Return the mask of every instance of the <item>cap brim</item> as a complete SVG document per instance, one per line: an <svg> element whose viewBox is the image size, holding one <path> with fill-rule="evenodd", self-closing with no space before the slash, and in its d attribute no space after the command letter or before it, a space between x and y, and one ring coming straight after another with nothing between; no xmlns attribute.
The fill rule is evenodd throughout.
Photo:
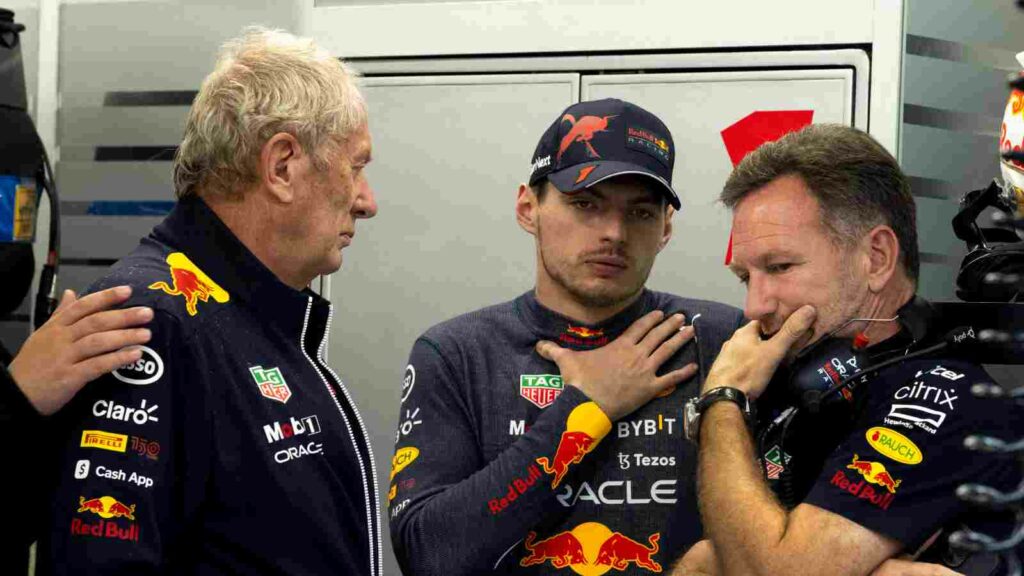
<svg viewBox="0 0 1024 576"><path fill-rule="evenodd" d="M606 161L598 160L573 166L547 175L549 181L562 192L575 192L589 187L613 177L628 175L636 175L651 178L660 185L670 204L678 211L681 207L681 202L676 192L667 181L650 170L635 164L616 161Z"/></svg>

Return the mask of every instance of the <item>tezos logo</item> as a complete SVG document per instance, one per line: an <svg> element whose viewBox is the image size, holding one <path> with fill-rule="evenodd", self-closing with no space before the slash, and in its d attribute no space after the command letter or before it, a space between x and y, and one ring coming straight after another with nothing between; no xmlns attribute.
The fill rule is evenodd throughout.
<svg viewBox="0 0 1024 576"><path fill-rule="evenodd" d="M143 352L139 360L116 369L112 373L114 377L123 382L134 385L147 385L157 381L162 377L164 370L164 364L158 353L145 345L137 347Z"/></svg>
<svg viewBox="0 0 1024 576"><path fill-rule="evenodd" d="M111 400L97 400L93 406L93 412L94 416L142 425L152 422L159 422L158 418L154 414L158 408L158 405L147 406L146 400L142 400L139 408L128 407Z"/></svg>

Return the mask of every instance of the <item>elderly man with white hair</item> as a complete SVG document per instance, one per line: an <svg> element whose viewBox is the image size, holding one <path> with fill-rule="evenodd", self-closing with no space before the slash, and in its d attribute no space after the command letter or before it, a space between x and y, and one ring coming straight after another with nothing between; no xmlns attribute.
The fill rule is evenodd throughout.
<svg viewBox="0 0 1024 576"><path fill-rule="evenodd" d="M128 284L134 291L126 305L153 308L152 335L139 360L89 385L60 416L60 464L50 509L36 507L47 523L39 552L41 574L382 574L377 485L371 449L359 415L343 385L321 356L330 325L332 305L308 289L311 280L341 267L343 249L353 242L356 220L375 216L378 207L363 173L372 153L366 111L353 71L314 44L282 32L254 29L226 45L213 72L205 80L192 106L173 169L177 204L171 214L92 288Z"/></svg>

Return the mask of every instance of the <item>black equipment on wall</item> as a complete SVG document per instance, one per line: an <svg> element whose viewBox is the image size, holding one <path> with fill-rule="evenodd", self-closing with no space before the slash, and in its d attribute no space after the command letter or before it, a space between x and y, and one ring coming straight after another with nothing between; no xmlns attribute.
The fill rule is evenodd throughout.
<svg viewBox="0 0 1024 576"><path fill-rule="evenodd" d="M8 315L22 303L31 283L35 268L32 246L38 204L42 190L48 194L51 208L47 257L41 277L34 313L37 328L49 318L56 306L56 281L60 249L59 202L52 170L43 145L28 113L28 104L19 34L26 28L14 21L14 12L0 8L0 209L0 213L14 224L0 224L0 274L5 281L0 284L0 317Z"/></svg>
<svg viewBox="0 0 1024 576"><path fill-rule="evenodd" d="M952 222L955 235L966 243L969 251L963 260L956 279L957 295L960 299L972 302L1016 302L1024 291L1024 283L1018 281L1024 274L1024 243L1018 231L1013 226L981 227L976 221L986 209L997 210L1003 221L1014 218L1020 208L1014 195L1007 193L999 182L994 181L986 188L969 192L961 199L961 208Z"/></svg>
<svg viewBox="0 0 1024 576"><path fill-rule="evenodd" d="M1024 200L1009 181L994 182L984 189L968 192L961 201L961 209L952 222L956 236L967 243L969 252L962 262L957 279L957 296L972 303L976 310L957 310L955 303L947 314L961 313L971 316L976 325L989 327L978 333L979 353L998 358L991 363L1021 364L1024 357L1024 238ZM1019 553L1024 543L1024 479L1014 490L1003 492L981 484L965 484L958 487L957 496L964 501L973 504L979 511L1000 510L1011 514L1016 521L999 534L977 531L966 527L951 534L949 538L950 547L968 553L990 553L998 555L1001 573L1010 576L1021 576L1024 572ZM974 434L964 440L966 447L974 451L1015 455L1024 465L1024 439L1005 439ZM1024 387L1015 384L1009 391L995 383L979 382L970 388L974 395L998 401L1009 401L1024 409ZM991 218L994 227L981 228L976 221L987 208L995 210ZM1008 82L1012 90L1024 90L1024 74L1016 74ZM1024 152L1006 151L1002 156L1005 161L1024 162ZM1024 8L1024 1L1018 0L1017 5Z"/></svg>

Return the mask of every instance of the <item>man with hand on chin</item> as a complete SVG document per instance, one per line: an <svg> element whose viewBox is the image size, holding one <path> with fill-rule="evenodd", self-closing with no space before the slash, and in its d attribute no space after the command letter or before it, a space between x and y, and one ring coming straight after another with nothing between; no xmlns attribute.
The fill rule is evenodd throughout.
<svg viewBox="0 0 1024 576"><path fill-rule="evenodd" d="M843 126L815 125L763 146L742 161L728 180L720 199L733 210L733 249L730 267L747 287L746 316L752 320L725 344L702 386L701 399L688 406L687 435L699 443L699 498L706 539L685 554L676 574L774 575L779 574L953 574L946 566L887 560L901 554L957 565L945 547L946 535L964 519L967 506L954 495L959 483L978 482L1004 489L1017 484L1015 461L964 449L963 440L969 433L1016 439L1022 432L1005 405L973 398L969 386L990 379L979 365L944 351L914 354L943 339L930 328L929 305L915 295L918 271L914 198L894 158L867 134ZM807 383L824 376L831 393L806 395ZM840 390L841 371L862 373L855 385ZM759 415L749 408L757 399ZM883 369L870 368L891 360Z"/></svg>

